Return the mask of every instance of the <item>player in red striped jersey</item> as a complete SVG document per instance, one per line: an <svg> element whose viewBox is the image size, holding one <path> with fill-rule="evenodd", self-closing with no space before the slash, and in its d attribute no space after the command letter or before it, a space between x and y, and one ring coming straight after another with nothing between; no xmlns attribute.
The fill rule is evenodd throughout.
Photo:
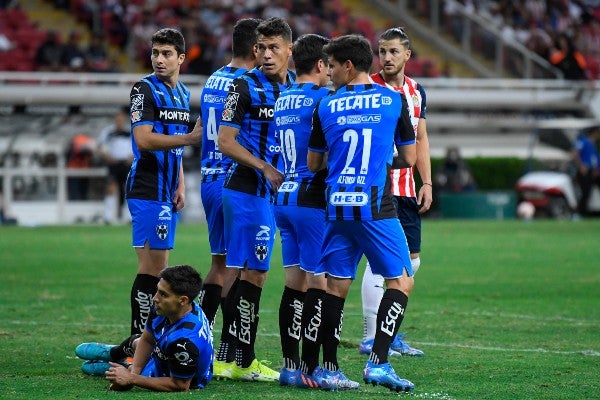
<svg viewBox="0 0 600 400"><path fill-rule="evenodd" d="M370 75L374 82L388 87L405 95L407 101L412 124L416 134L417 144L417 156L416 167L423 183L417 194L415 187L414 168L392 169L390 173L391 183L391 190L395 200L398 215L407 239L413 271L417 272L420 263L421 225L421 214L429 210L432 202L432 182L429 146L426 125L426 94L422 85L404 74L406 62L411 58L410 41L403 28L390 28L380 36L378 52L382 69L377 73ZM383 277L372 273L369 263L367 264L362 284L362 296L364 327L363 339L359 348L360 353L370 354L376 330L376 320L378 307L384 292ZM422 356L423 352L409 346L402 341L403 335L397 335L390 349L390 355L403 355Z"/></svg>

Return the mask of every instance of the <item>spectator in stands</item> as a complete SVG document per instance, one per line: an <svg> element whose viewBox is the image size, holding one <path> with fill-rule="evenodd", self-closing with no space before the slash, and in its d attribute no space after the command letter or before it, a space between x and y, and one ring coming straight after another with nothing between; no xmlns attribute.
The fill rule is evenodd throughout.
<svg viewBox="0 0 600 400"><path fill-rule="evenodd" d="M108 58L108 52L104 44L103 39L104 41L103 35L97 34L93 34L90 39L89 45L85 51L85 56L86 64L89 70L93 72L99 72L106 71L109 65Z"/></svg>
<svg viewBox="0 0 600 400"><path fill-rule="evenodd" d="M63 51L63 47L59 33L55 31L49 31L45 40L36 51L35 62L38 70L49 71L61 71L61 63Z"/></svg>
<svg viewBox="0 0 600 400"><path fill-rule="evenodd" d="M96 146L94 140L84 133L79 133L72 138L67 151L67 168L89 168L92 164L94 150ZM69 177L67 181L68 195L69 200L86 200L88 191L89 182L89 178L76 176L74 177Z"/></svg>
<svg viewBox="0 0 600 400"><path fill-rule="evenodd" d="M572 80L583 80L587 79L586 70L586 63L585 58L581 52L576 48L574 43L570 36L563 33L558 36L555 45L556 47L550 56L550 62L556 67L562 71L565 79Z"/></svg>
<svg viewBox="0 0 600 400"><path fill-rule="evenodd" d="M576 178L581 190L581 195L578 206L578 212L583 216L588 215L588 204L592 190L594 185L600 187L600 154L597 147L597 141L600 136L600 127L595 127L582 133L578 136L573 153L573 159L577 168Z"/></svg>
<svg viewBox="0 0 600 400"><path fill-rule="evenodd" d="M105 223L110 224L122 220L122 212L125 201L125 185L133 158L129 121L129 112L128 108L122 108L114 115L114 123L104 128L101 132L98 139L99 147L99 155L101 156L108 168L108 173L104 203L104 219Z"/></svg>
<svg viewBox="0 0 600 400"><path fill-rule="evenodd" d="M81 34L75 31L71 31L67 41L63 46L61 58L61 64L64 70L76 72L80 72L86 69L85 58L85 54L80 42Z"/></svg>
<svg viewBox="0 0 600 400"><path fill-rule="evenodd" d="M477 186L468 165L462 157L461 157L459 149L456 147L452 146L447 148L446 154L446 158L442 164L438 169L434 177L438 191L454 192L460 192L476 190Z"/></svg>

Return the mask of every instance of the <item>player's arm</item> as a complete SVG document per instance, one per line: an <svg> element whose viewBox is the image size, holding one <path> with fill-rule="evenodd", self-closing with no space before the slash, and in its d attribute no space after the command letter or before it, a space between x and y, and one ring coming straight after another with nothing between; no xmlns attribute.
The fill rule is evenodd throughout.
<svg viewBox="0 0 600 400"><path fill-rule="evenodd" d="M129 382L129 375L132 374L139 375L149 360L153 350L154 340L150 332L145 330L137 341L132 365L129 370L120 364L114 363L109 363L111 366L105 374L105 378L111 383L110 390L123 391L131 389L133 384Z"/></svg>
<svg viewBox="0 0 600 400"><path fill-rule="evenodd" d="M179 171L178 186L175 191L173 201L174 206L176 212L180 210L185 206L185 187L184 176L183 165L180 165Z"/></svg>
<svg viewBox="0 0 600 400"><path fill-rule="evenodd" d="M415 134L408 110L408 105L404 95L400 94L401 101L402 103L401 114L396 126L395 137L395 143L398 154L393 157L392 168L396 169L401 168L407 168L411 167L415 164L417 156Z"/></svg>
<svg viewBox="0 0 600 400"><path fill-rule="evenodd" d="M153 126L148 124L142 124L134 127L133 131L134 139L139 150L142 151L163 150L167 150L200 143L201 139L201 132L194 132L182 135L166 135L153 132Z"/></svg>
<svg viewBox="0 0 600 400"><path fill-rule="evenodd" d="M203 134L203 125L201 117L198 117L193 128L190 133L194 135L199 135L200 139L198 143L194 143L199 146L199 152L201 153L202 148Z"/></svg>
<svg viewBox="0 0 600 400"><path fill-rule="evenodd" d="M251 152L237 142L236 138L240 129L226 125L222 125L219 127L218 140L219 150L224 154L240 164L253 168L262 173L269 182L274 190L277 190L283 181L284 175L270 164L263 160L254 156Z"/></svg>
<svg viewBox="0 0 600 400"><path fill-rule="evenodd" d="M308 145L307 164L308 169L312 172L317 172L327 167L327 146L322 127L321 121L318 112L319 105L318 103L313 113L311 134L310 136Z"/></svg>
<svg viewBox="0 0 600 400"><path fill-rule="evenodd" d="M425 118L420 118L417 127L417 139L416 148L417 158L415 165L423 183L417 194L417 203L421 206L419 210L420 213L426 212L431 206L433 200L432 193L432 179L431 170L430 151Z"/></svg>
<svg viewBox="0 0 600 400"><path fill-rule="evenodd" d="M182 135L169 135L153 132L153 122L156 109L152 92L147 83L143 82L138 82L133 87L130 94L130 114L133 130L132 130L135 142L140 151L166 150L199 143L201 139L201 132L192 132Z"/></svg>
<svg viewBox="0 0 600 400"><path fill-rule="evenodd" d="M110 389L119 391L128 389L133 386L137 386L155 391L168 392L185 391L189 389L192 378L182 379L171 376L167 377L149 377L136 374L130 371L122 365L110 362L111 368L106 373L107 378L111 383Z"/></svg>

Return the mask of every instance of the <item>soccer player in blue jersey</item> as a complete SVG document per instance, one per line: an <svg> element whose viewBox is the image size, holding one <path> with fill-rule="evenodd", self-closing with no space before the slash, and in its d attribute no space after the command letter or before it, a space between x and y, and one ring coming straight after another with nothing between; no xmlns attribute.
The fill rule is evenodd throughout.
<svg viewBox="0 0 600 400"><path fill-rule="evenodd" d="M82 366L83 372L92 375L103 375L111 382L110 389L119 391L128 390L135 386L157 391L181 391L204 388L211 380L213 356L212 336L209 323L201 308L194 301L200 291L202 280L198 272L190 265L180 265L164 269L159 275L158 289L153 298L155 312L151 317L142 335L133 335L121 344L116 346L99 343L84 343L76 347L76 353L80 358L89 359ZM133 363L129 368L115 361L121 361L133 352Z"/></svg>
<svg viewBox="0 0 600 400"><path fill-rule="evenodd" d="M152 47L151 60L154 72L134 84L130 94L130 112L134 158L126 184L126 199L132 218L132 243L137 255L138 265L137 275L131 288L131 333L142 333L151 309L151 300L159 280L158 275L167 265L169 252L174 243L178 212L185 205L185 189L182 162L183 146L197 144L201 141L201 131L187 133L190 120L190 92L184 84L178 81L180 68L185 58L185 43L182 34L175 29L165 28L156 32L151 39Z"/></svg>
<svg viewBox="0 0 600 400"><path fill-rule="evenodd" d="M283 263L285 270L285 284L279 310L279 324L283 362L279 380L281 385L318 388L318 357L320 346L317 336L308 333L303 339L302 335L311 321L303 321L303 308L312 309L318 307L327 286L324 275L313 275L320 258L325 219L325 185L326 169L315 173L309 171L306 162L313 112L320 99L329 94L330 90L324 87L329 81L327 66L327 58L322 49L330 40L315 34L300 36L293 44L292 56L296 70L297 78L293 85L282 93L275 103L274 118L284 163L285 178L277 194L275 210L275 219L281 235ZM300 368L299 344L302 339L308 361Z"/></svg>
<svg viewBox="0 0 600 400"><path fill-rule="evenodd" d="M400 94L370 81L369 76L373 55L368 41L360 35L346 35L333 40L323 48L328 57L330 78L337 90L333 95L321 100L313 117L313 129L309 142L308 167L313 171L318 171L326 165L328 169L326 197L327 201L327 217L321 262L315 273L327 273L327 292L324 297L322 311L323 374L321 385L324 389L336 390L355 389L359 387L358 383L347 378L338 366L337 353L342 327L344 302L351 284L355 278L357 266L363 254L368 258L374 273L383 275L387 287L379 306L374 344L363 374L364 382L382 385L396 391L409 391L415 387L410 381L399 378L387 360L389 348L401 322L414 281L406 239L396 214L389 187L390 183L389 170L393 164L406 167L413 165L416 159L415 134L406 111L399 113L405 106ZM396 145L398 155L394 161L392 142Z"/></svg>
<svg viewBox="0 0 600 400"><path fill-rule="evenodd" d="M259 305L262 290L269 268L276 227L272 209L272 197L283 181L284 176L277 168L281 155L278 144L273 116L274 105L280 93L293 83L294 75L287 68L292 46L292 30L283 18L269 18L259 24L257 45L259 66L233 81L226 99L219 128L218 143L220 151L234 160L224 184L222 196L227 254L226 259L227 267L240 270L240 280L232 296L235 313L234 325L224 328L236 331L237 339L235 362L231 366L232 379L260 381L278 381L279 373L265 366L256 359L254 347L258 325Z"/></svg>
<svg viewBox="0 0 600 400"><path fill-rule="evenodd" d="M195 128L203 129L202 150L202 181L200 190L207 221L210 247L212 256L211 265L200 293L199 302L213 327L217 309L221 303L224 322L223 326L230 326L234 311L226 307L226 298L238 274L238 270L226 268L226 252L222 200L222 187L228 170L233 161L221 152L218 145L218 130L225 100L231 84L234 80L256 65L256 28L260 22L259 18L240 19L234 26L232 36L232 58L229 64L219 69L206 80L200 99L201 115ZM218 352L214 367L215 378L230 377L224 364L234 360L234 350L232 346L228 360L226 351ZM227 329L223 329L221 335L225 337L223 343L235 343L235 336Z"/></svg>

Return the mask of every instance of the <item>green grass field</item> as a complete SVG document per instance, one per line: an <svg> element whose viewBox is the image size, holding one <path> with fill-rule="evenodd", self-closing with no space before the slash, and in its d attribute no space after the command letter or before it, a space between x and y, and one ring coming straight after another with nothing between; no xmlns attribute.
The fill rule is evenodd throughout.
<svg viewBox="0 0 600 400"><path fill-rule="evenodd" d="M531 223L486 221L424 220L422 262L401 331L408 334L408 343L425 351L425 358L394 358L392 362L398 374L416 383L413 394L395 394L382 387L362 386L360 391L339 393L283 388L275 384L214 381L202 392L163 394L137 389L127 393L108 392L105 380L83 376L79 369L81 362L74 355L75 345L85 341L120 342L129 332L129 291L136 267L135 255L130 246L130 227L83 226L26 228L0 227L0 391L0 399L165 399L186 398L227 399L358 399L399 397L425 399L600 399L600 219L575 222L535 221ZM284 279L278 249L262 296L257 351L259 358L270 360L275 369L281 368L277 312ZM365 358L356 352L362 331L360 280L354 283L346 303L342 347L339 352L340 364L349 377L360 381ZM171 254L170 264L190 263L206 274L210 261L204 225L179 225L176 248Z"/></svg>

